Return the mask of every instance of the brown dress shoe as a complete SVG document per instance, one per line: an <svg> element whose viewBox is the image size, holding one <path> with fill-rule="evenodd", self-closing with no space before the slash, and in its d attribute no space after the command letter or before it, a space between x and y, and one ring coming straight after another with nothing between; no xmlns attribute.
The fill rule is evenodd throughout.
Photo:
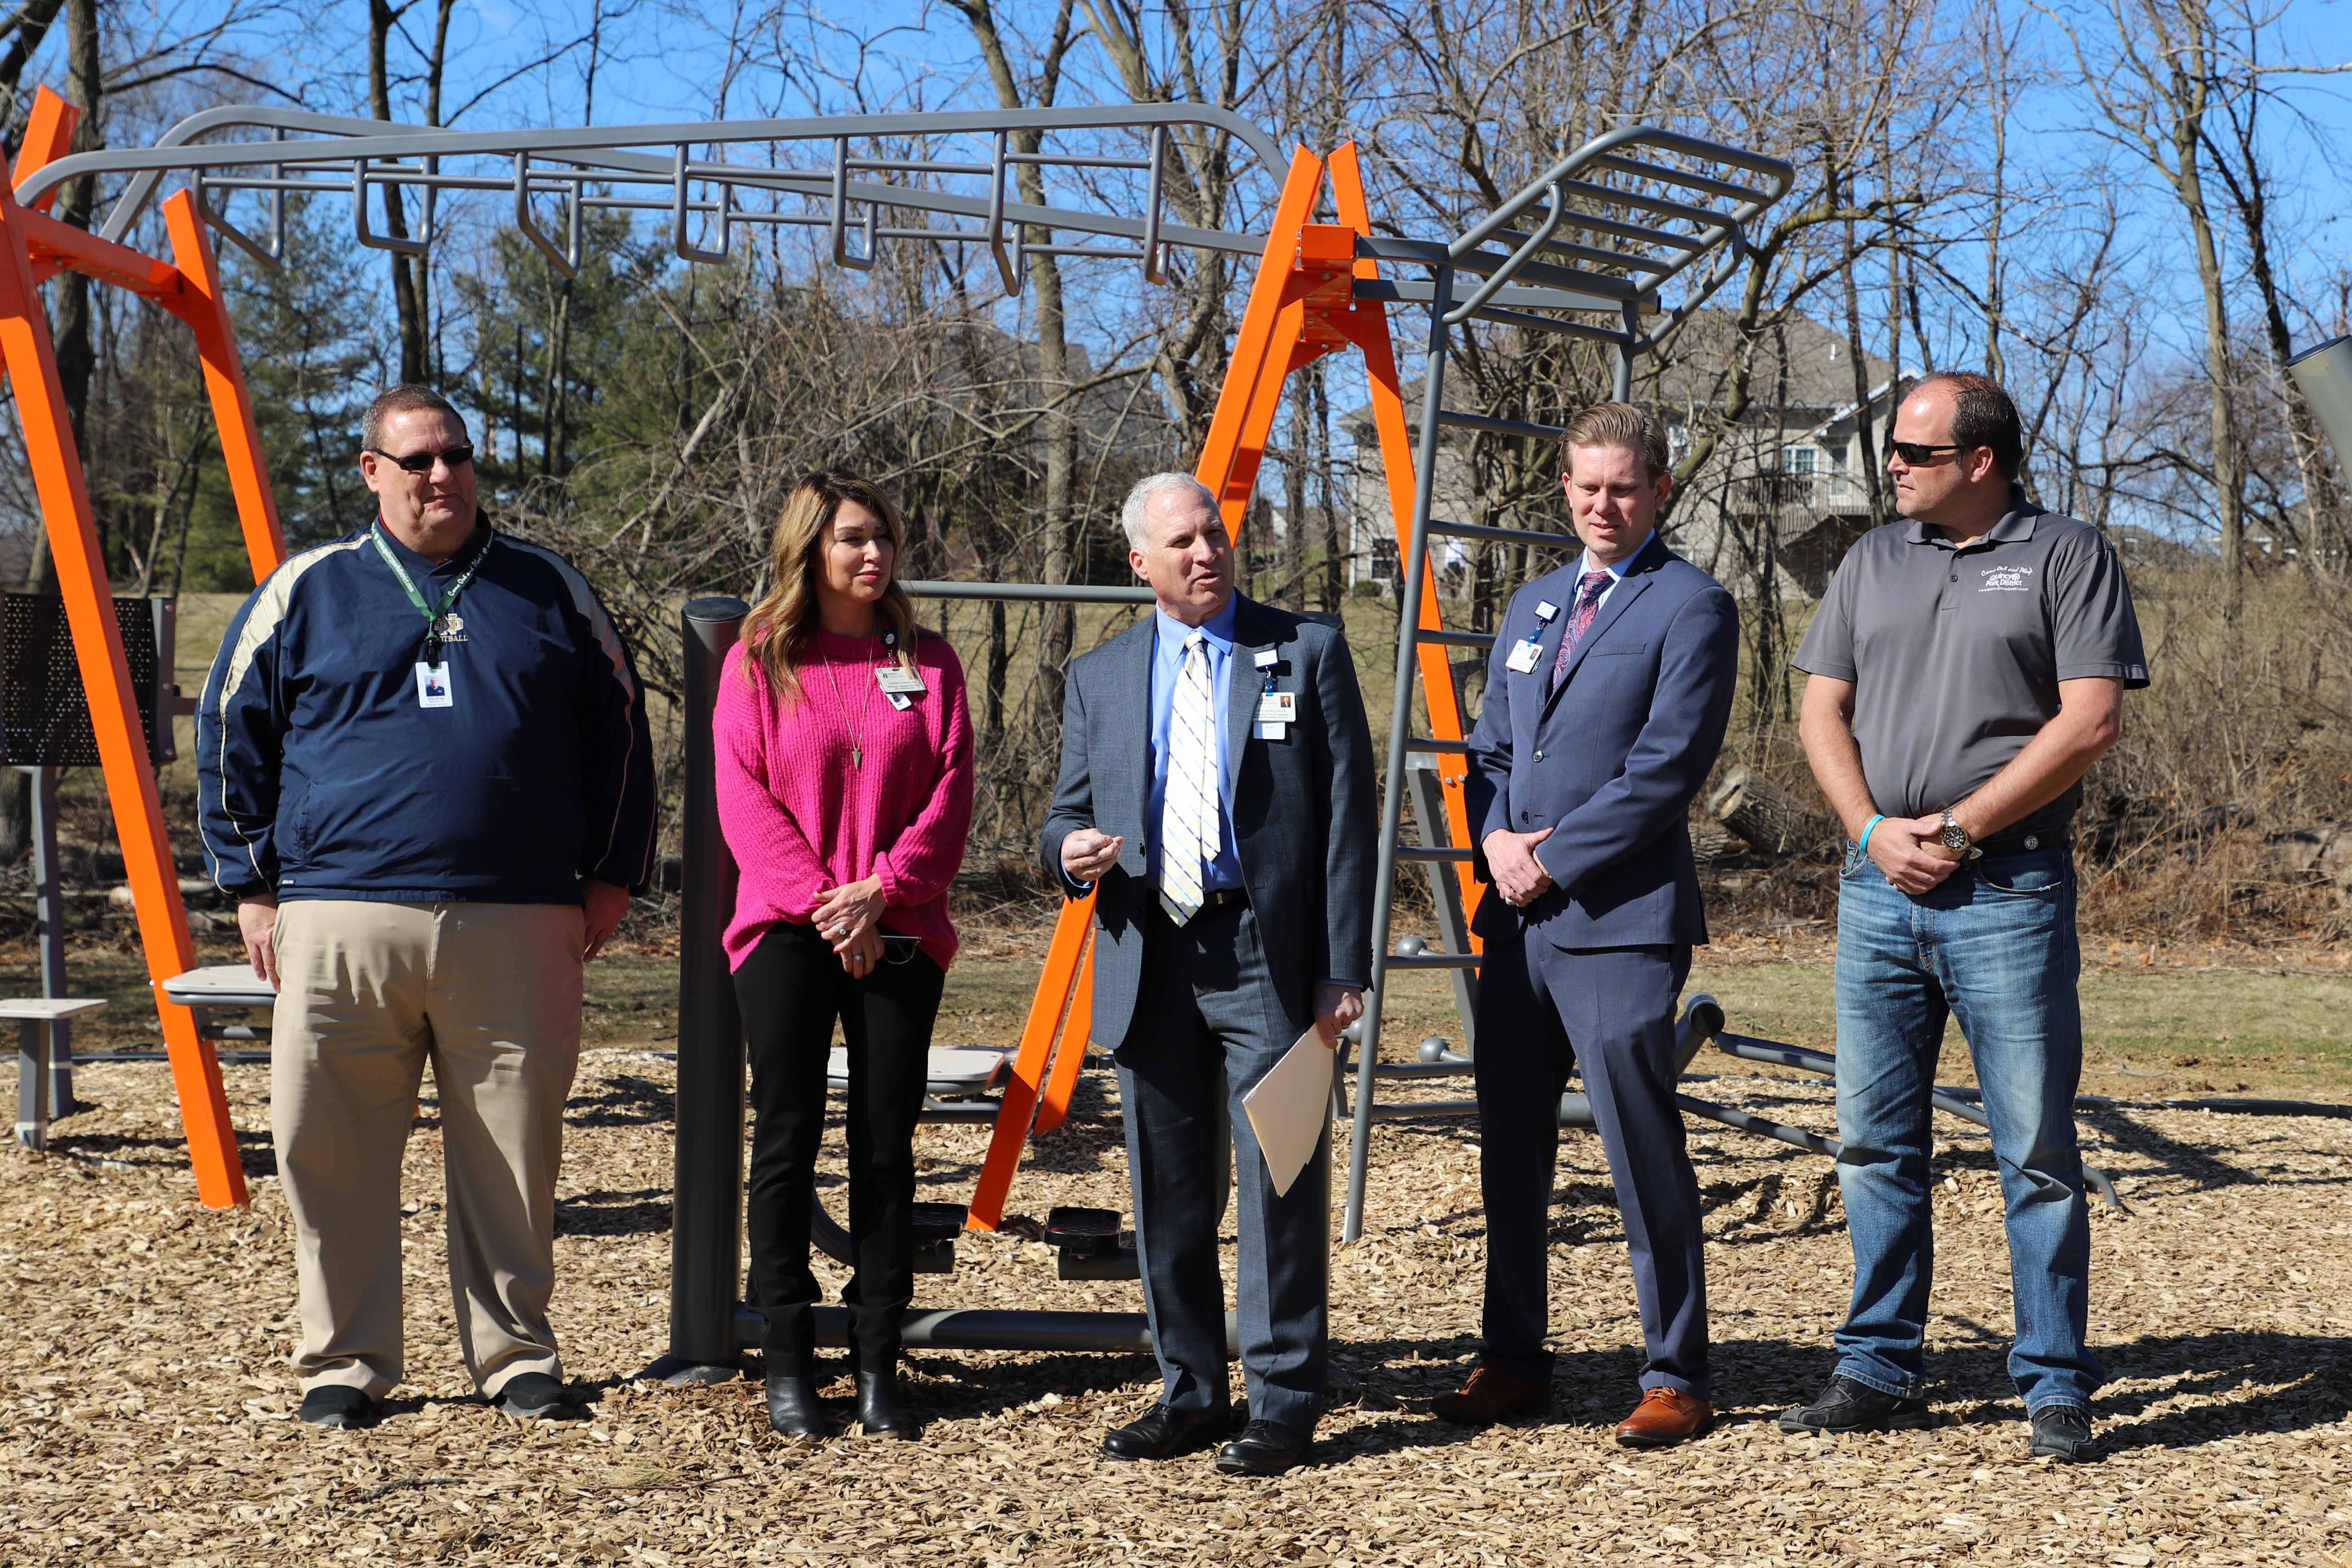
<svg viewBox="0 0 2352 1568"><path fill-rule="evenodd" d="M1550 1385L1517 1379L1491 1365L1479 1365L1461 1390L1439 1396L1433 1403L1433 1411L1445 1420L1470 1425L1489 1425L1516 1415L1546 1413L1550 1406Z"/></svg>
<svg viewBox="0 0 2352 1568"><path fill-rule="evenodd" d="M1615 1437L1622 1445L1636 1448L1669 1447L1703 1433L1713 1424L1716 1413L1710 1403L1680 1390L1662 1386L1647 1389L1636 1408L1616 1430Z"/></svg>

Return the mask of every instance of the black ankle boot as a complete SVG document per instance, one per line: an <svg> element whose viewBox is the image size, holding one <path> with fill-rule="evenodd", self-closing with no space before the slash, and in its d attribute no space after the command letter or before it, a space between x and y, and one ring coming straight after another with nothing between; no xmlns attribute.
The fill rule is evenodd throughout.
<svg viewBox="0 0 2352 1568"><path fill-rule="evenodd" d="M860 1371L856 1374L857 1418L867 1436L885 1435L911 1440L919 1437L920 1425L907 1405L896 1366L878 1372Z"/></svg>
<svg viewBox="0 0 2352 1568"><path fill-rule="evenodd" d="M769 1421L772 1429L781 1435L824 1439L829 1434L812 1375L804 1370L796 1373L771 1371L766 1377L766 1397Z"/></svg>

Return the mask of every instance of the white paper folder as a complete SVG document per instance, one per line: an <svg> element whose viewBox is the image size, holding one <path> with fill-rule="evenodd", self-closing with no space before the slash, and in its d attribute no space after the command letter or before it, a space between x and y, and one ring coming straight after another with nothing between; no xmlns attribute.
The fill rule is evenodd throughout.
<svg viewBox="0 0 2352 1568"><path fill-rule="evenodd" d="M1266 1164L1276 1196L1284 1196L1315 1154L1328 1116L1336 1052L1324 1045L1319 1033L1311 1027L1244 1097L1243 1103Z"/></svg>

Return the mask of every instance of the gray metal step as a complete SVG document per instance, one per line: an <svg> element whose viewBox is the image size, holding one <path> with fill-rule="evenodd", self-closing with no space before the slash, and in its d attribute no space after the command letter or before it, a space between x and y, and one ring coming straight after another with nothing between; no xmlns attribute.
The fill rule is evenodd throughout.
<svg viewBox="0 0 2352 1568"><path fill-rule="evenodd" d="M1490 648L1496 640L1495 633L1424 628L1416 630L1416 643L1424 645L1441 645Z"/></svg>
<svg viewBox="0 0 2352 1568"><path fill-rule="evenodd" d="M1432 519L1426 527L1432 535L1502 543L1524 544L1536 548L1582 549L1581 540L1572 532L1554 532L1498 528Z"/></svg>

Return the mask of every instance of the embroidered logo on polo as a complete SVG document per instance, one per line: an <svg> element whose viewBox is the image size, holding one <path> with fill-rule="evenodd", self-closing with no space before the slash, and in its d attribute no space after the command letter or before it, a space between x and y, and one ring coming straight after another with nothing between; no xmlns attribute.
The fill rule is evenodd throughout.
<svg viewBox="0 0 2352 1568"><path fill-rule="evenodd" d="M446 613L441 618L437 626L437 633L440 640L445 643L467 641L465 632L465 623L459 614L453 611Z"/></svg>
<svg viewBox="0 0 2352 1568"><path fill-rule="evenodd" d="M2011 564L1984 568L1981 571L1982 580L1979 592L2010 591L2024 592L2032 591L2031 577L2034 569L2030 566Z"/></svg>

